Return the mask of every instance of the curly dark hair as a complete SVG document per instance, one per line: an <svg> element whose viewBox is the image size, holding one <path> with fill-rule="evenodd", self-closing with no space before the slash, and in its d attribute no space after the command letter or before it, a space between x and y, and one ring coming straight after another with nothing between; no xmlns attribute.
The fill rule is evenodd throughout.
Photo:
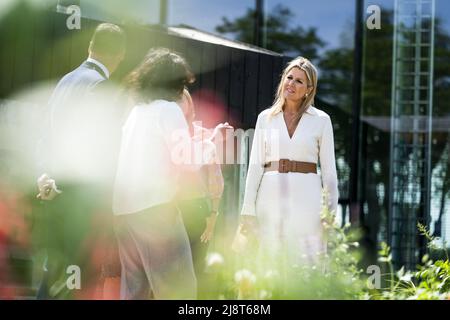
<svg viewBox="0 0 450 320"><path fill-rule="evenodd" d="M125 80L127 87L131 90L136 102L148 102L160 99L171 101L178 101L186 85L194 82L195 78L184 58L179 54L166 48L154 48L149 51L142 63L131 72Z"/></svg>

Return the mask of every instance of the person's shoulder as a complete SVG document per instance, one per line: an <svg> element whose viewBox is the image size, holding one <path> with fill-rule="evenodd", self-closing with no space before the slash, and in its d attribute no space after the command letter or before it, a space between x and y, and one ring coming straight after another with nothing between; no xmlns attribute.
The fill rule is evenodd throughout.
<svg viewBox="0 0 450 320"><path fill-rule="evenodd" d="M76 84L83 84L87 86L95 86L101 83L105 82L105 80L97 71L90 69L86 68L81 65L75 69L63 76L59 82L59 85Z"/></svg>
<svg viewBox="0 0 450 320"><path fill-rule="evenodd" d="M311 106L307 109L306 113L310 114L311 115L316 116L320 118L326 119L330 119L330 116L324 111L313 106Z"/></svg>
<svg viewBox="0 0 450 320"><path fill-rule="evenodd" d="M175 114L182 113L181 107L175 102L166 100L159 99L151 102L149 105L165 113Z"/></svg>
<svg viewBox="0 0 450 320"><path fill-rule="evenodd" d="M265 109L259 113L259 117L268 117L266 116L270 115L272 108L270 107Z"/></svg>
<svg viewBox="0 0 450 320"><path fill-rule="evenodd" d="M75 69L68 73L63 76L58 82L56 87L58 88L59 87L66 86L66 85L74 83L77 78L77 69Z"/></svg>
<svg viewBox="0 0 450 320"><path fill-rule="evenodd" d="M175 123L179 123L185 121L184 115L182 111L180 106L175 102L166 100L158 99L159 100L154 100L148 103L143 106L144 113L148 113L159 116L159 121L165 122Z"/></svg>
<svg viewBox="0 0 450 320"><path fill-rule="evenodd" d="M270 123L274 118L278 117L281 113L282 112L277 112L275 111L273 106L272 106L270 107L269 107L260 112L257 119L257 124L258 122L260 127L261 126L263 127L267 125L270 125Z"/></svg>
<svg viewBox="0 0 450 320"><path fill-rule="evenodd" d="M273 108L269 107L260 112L258 116L258 120L263 121L267 121L270 117L272 113L272 109Z"/></svg>

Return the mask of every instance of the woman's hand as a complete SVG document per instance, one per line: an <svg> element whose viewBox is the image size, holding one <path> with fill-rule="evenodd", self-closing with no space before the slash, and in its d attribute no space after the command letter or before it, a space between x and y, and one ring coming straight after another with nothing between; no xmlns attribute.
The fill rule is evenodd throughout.
<svg viewBox="0 0 450 320"><path fill-rule="evenodd" d="M220 142L224 140L224 131L228 129L235 129L230 125L227 123L229 122L224 122L226 123L221 123L216 126L210 138L211 141L216 142Z"/></svg>
<svg viewBox="0 0 450 320"><path fill-rule="evenodd" d="M206 218L206 227L203 233L200 238L200 239L202 243L206 243L211 240L213 235L218 214L216 212L212 212L210 216Z"/></svg>
<svg viewBox="0 0 450 320"><path fill-rule="evenodd" d="M256 216L244 215L240 216L241 222L240 220L241 228L241 232L243 235L250 236L257 236L258 225Z"/></svg>
<svg viewBox="0 0 450 320"><path fill-rule="evenodd" d="M37 184L39 192L36 197L41 200L51 201L52 200L58 195L62 192L57 188L55 180L51 179L47 174L43 174L37 179Z"/></svg>
<svg viewBox="0 0 450 320"><path fill-rule="evenodd" d="M231 249L238 254L246 254L249 250L253 250L257 249L259 240L258 239L258 233L257 220L256 216L243 215L240 217L240 221L238 229L231 245Z"/></svg>

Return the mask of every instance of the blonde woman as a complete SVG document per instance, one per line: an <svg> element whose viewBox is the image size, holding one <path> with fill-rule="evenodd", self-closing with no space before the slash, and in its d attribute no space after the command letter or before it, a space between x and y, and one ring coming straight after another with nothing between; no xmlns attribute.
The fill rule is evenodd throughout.
<svg viewBox="0 0 450 320"><path fill-rule="evenodd" d="M338 199L337 178L335 162L333 130L330 118L326 113L314 107L314 99L317 88L317 70L310 61L302 57L298 57L290 62L283 72L281 81L278 87L273 106L260 113L257 120L253 142L242 210L242 229L246 232L257 232L263 251L272 254L283 252L296 261L306 259L312 262L325 247L322 239L320 214L321 210L322 190L327 189L327 208L332 211L336 211ZM319 164L321 175L317 171Z"/></svg>

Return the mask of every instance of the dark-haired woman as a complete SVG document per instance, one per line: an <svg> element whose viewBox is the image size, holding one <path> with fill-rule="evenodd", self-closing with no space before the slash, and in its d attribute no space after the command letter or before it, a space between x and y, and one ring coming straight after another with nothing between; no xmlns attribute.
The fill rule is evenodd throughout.
<svg viewBox="0 0 450 320"><path fill-rule="evenodd" d="M128 77L128 82L137 103L131 111L123 127L121 145L114 191L113 210L117 218L117 233L122 271L121 276L121 299L147 299L150 295L157 299L196 299L196 282L189 242L179 211L174 203L178 187L178 178L181 170L199 170L202 163L192 163L188 150L194 147L184 115L176 101L180 100L185 85L193 81L193 76L185 60L179 55L167 49L159 48L150 51L143 61ZM214 145L210 140L209 143L200 142L206 158L213 158Z"/></svg>

